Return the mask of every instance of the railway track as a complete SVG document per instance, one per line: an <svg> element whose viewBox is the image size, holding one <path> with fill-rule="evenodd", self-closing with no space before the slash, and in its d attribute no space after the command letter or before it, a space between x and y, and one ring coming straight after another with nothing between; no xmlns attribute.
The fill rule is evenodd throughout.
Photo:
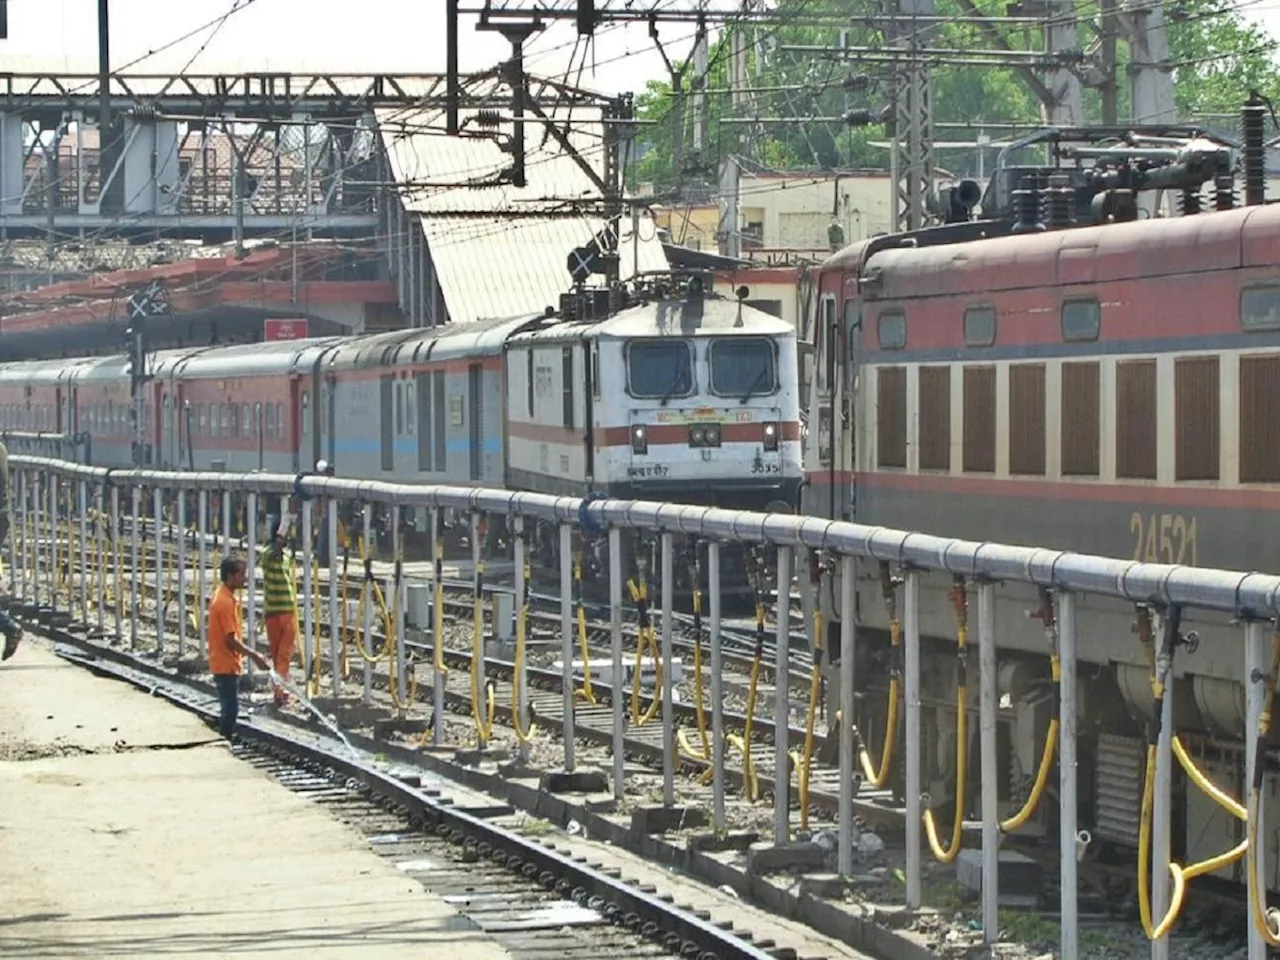
<svg viewBox="0 0 1280 960"><path fill-rule="evenodd" d="M1212 905L1207 909L1193 909L1171 938L1173 950L1185 946L1188 956L1227 956L1244 945L1240 886L1232 884L1198 882L1195 903ZM470 582L446 581L445 613L456 613L461 623L446 629L445 663L454 675L446 687L446 709L464 730L474 710L467 673L471 666L469 635L472 602ZM1095 924L1133 926L1133 865L1087 861L1080 866L1082 879L1092 888ZM579 761L604 766L613 742L612 684L595 680L596 704L577 702L574 708L575 739L590 750ZM831 820L838 802L839 778L833 749L821 724L817 732L808 800L814 831L821 831ZM561 733L563 722L562 672L526 663L528 697L541 740ZM772 685L760 685L749 756L757 779L760 800L765 802L775 789L773 695ZM891 790L870 791L865 785L855 791L854 812L863 825L880 831L892 842L901 829L906 809ZM492 749L515 752L511 734L515 663L487 656L485 673L493 685L497 705ZM665 753L660 715L648 724L627 723L624 742L627 759L655 773L661 770ZM1005 843L1043 864L1048 892L1055 889L1057 849L1012 835ZM737 674L726 673L725 733L743 734L747 717L733 700L741 700ZM559 598L543 594L533 599L542 606L530 615L540 627L555 634L560 628ZM745 787L743 754L725 748L725 783L732 794ZM607 664L609 624L593 618L587 627L593 658ZM393 712L389 688L391 680L384 663L373 665L374 704ZM708 760L681 751L676 766L684 783L691 783L710 766ZM695 705L679 700L673 704L676 722L697 742ZM421 670L430 672L433 652L427 644L408 640L406 646ZM788 739L793 748L805 738L803 725L788 723ZM792 671L793 703L802 684L807 696L808 674ZM978 841L978 824L965 825L966 847ZM354 673L347 683L348 691L360 683L358 656L353 654ZM328 673L327 623L322 631L321 658ZM642 690L638 702L643 713L653 701L653 691ZM622 688L624 715L630 721L630 688ZM624 661L634 656L634 626L626 632L631 648L624 651ZM148 601L137 613L155 620L154 601ZM408 710L429 709L424 690ZM787 771L792 801L799 801L793 770ZM176 616L166 617L171 646ZM552 655L558 657L561 648L557 636ZM686 651L692 647L691 639L681 636Z"/></svg>

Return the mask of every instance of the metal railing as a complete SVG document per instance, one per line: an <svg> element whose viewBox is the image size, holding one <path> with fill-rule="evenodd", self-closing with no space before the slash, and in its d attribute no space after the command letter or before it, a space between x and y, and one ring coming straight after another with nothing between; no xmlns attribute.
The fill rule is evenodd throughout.
<svg viewBox="0 0 1280 960"><path fill-rule="evenodd" d="M721 629L720 547L727 543L762 544L776 549L780 604L776 650L776 677L788 676L789 594L797 551L814 550L840 558L840 607L844 633L837 681L840 689L838 843L840 873L851 874L855 767L854 701L855 583L858 561L897 564L904 572L903 636L905 704L906 902L911 909L921 906L922 854L920 577L936 570L976 586L979 647L983 929L989 943L997 937L998 854L996 585L1017 583L1046 588L1056 597L1060 663L1058 751L1062 957L1078 957L1077 865L1090 838L1078 825L1076 772L1077 606L1082 595L1093 595L1149 605L1175 634L1182 609L1217 612L1240 624L1244 642L1241 666L1250 731L1258 725L1268 693L1267 625L1280 617L1280 577L1121 560L1051 550L975 542L850 523L664 503L559 497L497 490L355 481L312 475L228 474L99 469L63 461L11 456L10 503L37 534L18 557L17 535L8 541L11 591L25 600L56 602L53 584L59 570L59 504L69 504L78 542L61 550L63 564L78 554L80 610L106 633L105 574L96 577L96 597L90 598L88 548L91 531L102 553L102 523L90 524L91 503L117 537L121 531L121 491L130 492L130 567L138 568L142 490L152 491L157 519L175 494L178 530L188 530L187 495L197 494L198 597L205 598L209 494L221 495L223 532L232 526L229 493L246 498L249 517L258 517L264 498L279 498L280 506L313 500L322 505L331 552L337 542L339 501L362 503L366 539L372 503L391 509L393 537L399 538L401 509L427 510L432 544L438 543L442 511L509 518L517 529L533 520L559 527L561 554L564 766L574 769L574 635L570 541L574 528L608 539L612 681L621 687L623 602L622 531L639 531L660 537L662 576L659 615L662 663L672 662L672 548L676 535L697 535L708 550L714 816L717 829L724 825L725 758L719 669ZM1172 751L1172 696L1166 696L1156 755L1152 908L1159 917L1168 911ZM673 804L677 751L670 683L662 692L664 798ZM332 694L341 694L338 577L329 576L329 649ZM774 736L778 783L788 782L788 687L779 681ZM624 749L623 695L612 698L614 787L622 795ZM255 522L247 526L247 638L255 637ZM791 835L790 790L774 790L775 843L787 843ZM312 590L312 510L301 509L304 592ZM436 666L431 678L435 716L443 718L445 682L439 654L443 640L435 630ZM398 704L407 703L404 622L395 632ZM309 677L318 649L312 649L312 602L303 600L304 671ZM136 644L137 617L127 617L118 575L113 634L121 642L125 618ZM178 536L176 562L180 605L186 602L184 536ZM516 597L524 596L524 538L515 538ZM1246 783L1254 783L1259 760L1255 740L1248 738ZM1250 924L1250 958L1264 956L1263 933ZM1251 892L1262 872L1262 849L1252 851L1249 881ZM178 644L181 653L188 629L185 610L180 610ZM156 522L157 559L163 565L161 524ZM158 617L157 651L166 643L162 617ZM442 744L443 722L435 723L432 737ZM1157 667L1168 670L1167 642ZM131 576L130 597L137 598L138 578ZM401 622L406 604L396 597Z"/></svg>

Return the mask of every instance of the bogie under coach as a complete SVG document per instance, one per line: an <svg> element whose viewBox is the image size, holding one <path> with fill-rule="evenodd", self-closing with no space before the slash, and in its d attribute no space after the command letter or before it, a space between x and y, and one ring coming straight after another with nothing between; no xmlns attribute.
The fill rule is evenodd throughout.
<svg viewBox="0 0 1280 960"><path fill-rule="evenodd" d="M942 535L1178 564L1280 573L1280 551L1273 534L1280 468L1280 206L1263 206L1257 171L1244 171L1252 205L1236 206L1226 147L1195 138L1167 168L1144 166L1141 134L1093 150L1094 167L1062 165L1073 154L1046 134L1054 167L997 171L979 216L910 235L870 239L837 252L820 269L807 467L805 513ZM1077 603L1081 823L1102 846L1136 847L1145 739L1153 704L1146 615L1130 606L1089 597ZM1203 770L1229 794L1244 797L1246 719L1240 628L1185 614L1183 631L1200 642L1178 647L1174 664L1174 726ZM1034 589L1001 585L995 614L1000 651L1002 782L1015 810L1034 779L1057 694L1050 670L1051 617ZM945 798L955 775L956 621L952 579L931 575L922 581L921 615L926 789ZM896 572L866 565L857 586L859 676L866 688L857 722L873 748L883 736L892 656L887 638L890 616L903 614ZM1174 857L1195 860L1235 845L1240 825L1197 790L1179 787ZM1182 191L1183 216L1142 220L1129 218L1146 184ZM1280 824L1273 819L1266 834L1268 886L1280 889ZM822 596L829 624L840 619L838 575ZM1216 191L1216 211L1200 212L1200 186L1207 178ZM1218 873L1240 881L1244 859ZM1269 806L1280 800L1275 777L1268 777ZM1057 807L1049 802L1039 816L1052 819Z"/></svg>

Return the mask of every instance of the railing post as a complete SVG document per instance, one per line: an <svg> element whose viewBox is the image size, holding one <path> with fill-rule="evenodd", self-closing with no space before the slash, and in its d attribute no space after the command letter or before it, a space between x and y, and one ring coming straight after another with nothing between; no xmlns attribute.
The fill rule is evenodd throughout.
<svg viewBox="0 0 1280 960"><path fill-rule="evenodd" d="M618 799L624 795L625 740L624 719L624 674L622 648L623 601L622 596L623 584L621 530L612 526L608 533L608 544L610 564L610 593L611 627L610 646L612 671L611 688L611 701L613 744L613 770L614 794Z"/></svg>
<svg viewBox="0 0 1280 960"><path fill-rule="evenodd" d="M789 728L790 712L789 679L790 599L792 561L792 548L784 546L777 549L775 684L774 738L775 742L774 795L775 844L782 845L789 841L790 764L789 749Z"/></svg>
<svg viewBox="0 0 1280 960"><path fill-rule="evenodd" d="M21 596L19 585L22 575L18 561L18 541L24 530L25 520L25 504L22 499L25 480L25 470L19 470L14 478L13 487L7 491L8 501L4 507L8 511L9 531L7 548L8 556L8 565L9 593L11 598ZM16 502L17 509L12 508Z"/></svg>
<svg viewBox="0 0 1280 960"><path fill-rule="evenodd" d="M144 580L139 574L140 565L141 511L141 488L135 484L131 489L131 514L130 565L133 576L129 577L132 615L130 617L130 651L136 650L138 638L138 625L141 609L141 599L145 586Z"/></svg>
<svg viewBox="0 0 1280 960"><path fill-rule="evenodd" d="M41 586L42 561L41 542L41 504L42 476L37 472L32 475L31 491L32 581L32 604L38 608L41 604L42 591Z"/></svg>
<svg viewBox="0 0 1280 960"><path fill-rule="evenodd" d="M155 571L156 647L155 653L158 660L163 657L165 640L164 617L164 598L167 575L164 552L163 492L158 485L153 492L153 500L155 535Z"/></svg>
<svg viewBox="0 0 1280 960"><path fill-rule="evenodd" d="M207 603L206 597L207 539L208 493L203 487L198 491L197 504L197 544L196 601L198 630L196 640L198 649L202 649L202 643L205 633L205 619Z"/></svg>
<svg viewBox="0 0 1280 960"><path fill-rule="evenodd" d="M408 689L406 674L406 650L404 633L405 625L405 615L400 551L401 547L401 507L397 504L392 506L392 545L393 567L391 579L393 602L395 613L397 681L397 698L400 705L399 711L402 717L407 707Z"/></svg>
<svg viewBox="0 0 1280 960"><path fill-rule="evenodd" d="M113 576L114 618L114 638L117 645L123 642L123 589L120 559L122 533L120 499L120 487L111 485L111 535L108 547L110 551L110 564Z"/></svg>
<svg viewBox="0 0 1280 960"><path fill-rule="evenodd" d="M1061 960L1077 960L1078 952L1077 807L1076 700L1076 596L1063 589L1059 594L1059 639L1061 666L1060 691L1059 795L1060 799L1060 876Z"/></svg>
<svg viewBox="0 0 1280 960"><path fill-rule="evenodd" d="M720 542L713 540L707 542L708 574L710 656L712 715L712 750L713 826L716 831L725 830L725 795L722 667Z"/></svg>
<svg viewBox="0 0 1280 960"><path fill-rule="evenodd" d="M982 580L978 585L980 700L981 801L982 821L982 916L984 943L995 944L998 934L998 864L999 842L997 729L997 668L994 611L995 603L994 584Z"/></svg>
<svg viewBox="0 0 1280 960"><path fill-rule="evenodd" d="M855 611L856 599L856 558L847 555L841 562L840 698L839 739L840 787L838 802L838 871L843 877L851 875L853 868L853 850L854 736L854 649L856 637Z"/></svg>
<svg viewBox="0 0 1280 960"><path fill-rule="evenodd" d="M247 499L246 534L247 538L246 557L246 620L245 624L246 644L250 649L258 650L257 633L257 538L258 493L249 492ZM250 660L248 666L251 675L256 670Z"/></svg>
<svg viewBox="0 0 1280 960"><path fill-rule="evenodd" d="M336 702L341 694L341 622L339 610L340 572L338 558L338 505L336 499L330 498L328 502L327 518L328 532L327 540L328 552L329 596L331 676L331 694ZM342 597L342 602L346 603L346 598Z"/></svg>
<svg viewBox="0 0 1280 960"><path fill-rule="evenodd" d="M372 504L367 503L362 506L362 525L364 549L370 559L373 555L372 536ZM363 632L365 650L372 650L373 609L374 601L371 595L365 600L363 622L360 628ZM366 706L372 704L373 682L372 664L362 656L363 664L363 688L362 701ZM370 583L362 583L362 594L366 590L373 593ZM361 578L367 578L368 574L362 570ZM365 558L361 556L361 562L365 564Z"/></svg>
<svg viewBox="0 0 1280 960"><path fill-rule="evenodd" d="M527 561L524 531L524 517L517 515L512 519L514 535L514 580L515 602L514 606L517 618L522 617L526 587L525 566ZM516 707L521 730L529 731L527 680L527 658L529 623L525 621L525 655L519 665L519 675L513 679L518 688ZM522 762L527 762L530 758L530 750L527 743L521 743L519 747L519 757Z"/></svg>
<svg viewBox="0 0 1280 960"><path fill-rule="evenodd" d="M573 636L572 599L573 593L571 540L572 530L568 523L560 523L561 604L563 672L562 679L563 742L564 744L565 772L573 772L575 762L574 735Z"/></svg>
<svg viewBox="0 0 1280 960"><path fill-rule="evenodd" d="M107 566L106 543L104 536L106 509L106 489L104 484L97 484L94 491L96 520L94 533L96 548L95 564L96 570L101 575L95 577L96 588L95 588L97 611L97 628L99 635L106 636L106 603L105 599Z"/></svg>
<svg viewBox="0 0 1280 960"><path fill-rule="evenodd" d="M187 490L183 488L176 491L176 554L177 584L176 591L178 603L178 658L184 657L187 637L187 593L186 514Z"/></svg>
<svg viewBox="0 0 1280 960"><path fill-rule="evenodd" d="M44 485L44 518L47 529L46 535L48 544L46 549L49 607L52 611L57 609L58 595L58 548L56 518L56 499L58 479L55 474L49 472Z"/></svg>
<svg viewBox="0 0 1280 960"><path fill-rule="evenodd" d="M472 511L470 518L470 534L472 561L473 601L479 604L480 634L478 641L478 649L473 649L473 656L478 661L472 666L477 676L476 695L480 699L474 706L482 726L487 715L485 707L487 703L486 678L486 639L483 626L485 601L483 594L482 515L477 511ZM482 749L487 748L489 737L479 733L478 746ZM494 629L495 639L497 626L495 617Z"/></svg>
<svg viewBox="0 0 1280 960"><path fill-rule="evenodd" d="M919 607L920 591L919 572L908 568L905 579L904 597L905 645L904 658L906 713L905 747L906 759L906 846L907 908L913 910L920 909L922 894L922 860L921 760L920 751L920 628Z"/></svg>
<svg viewBox="0 0 1280 960"><path fill-rule="evenodd" d="M1247 719L1245 740L1246 746L1246 791L1250 791L1257 774L1257 766L1266 759L1257 755L1257 732L1267 693L1268 674L1266 624L1261 621L1248 621L1245 627L1244 680ZM1259 890L1265 903L1265 863L1266 843L1261 843L1251 854L1253 869L1247 871L1248 904L1254 903L1254 891ZM1248 928L1248 960L1267 960L1267 945L1257 925L1251 919L1246 921ZM1264 793L1259 791L1257 809L1248 811L1260 828L1264 821ZM1257 836L1263 836L1260 829Z"/></svg>
<svg viewBox="0 0 1280 960"><path fill-rule="evenodd" d="M312 544L313 536L313 508L311 502L303 500L300 504L301 524L300 534L302 542L303 569L302 610L303 689L305 690L312 675L314 658L320 655L315 643L315 632L314 612L312 600L316 585L313 581L312 571L314 559Z"/></svg>
<svg viewBox="0 0 1280 960"><path fill-rule="evenodd" d="M661 665L663 680L661 693L663 732L663 783L664 805L669 807L675 804L674 778L675 768L676 739L672 690L674 684L672 620L673 606L673 534L664 531L661 536L661 633Z"/></svg>
<svg viewBox="0 0 1280 960"><path fill-rule="evenodd" d="M443 543L440 532L440 509L433 506L431 513L432 556L434 563L432 617L432 640L436 667L433 674L433 719L432 723L433 745L440 748L444 743L445 709L445 686L448 676L443 666L443 612L441 608L443 565ZM336 542L336 532L330 541ZM332 529L336 530L336 519Z"/></svg>
<svg viewBox="0 0 1280 960"><path fill-rule="evenodd" d="M87 481L82 479L77 481L78 535L79 569L78 585L79 589L81 610L85 624L89 624L90 618L88 591L87 536L88 510Z"/></svg>

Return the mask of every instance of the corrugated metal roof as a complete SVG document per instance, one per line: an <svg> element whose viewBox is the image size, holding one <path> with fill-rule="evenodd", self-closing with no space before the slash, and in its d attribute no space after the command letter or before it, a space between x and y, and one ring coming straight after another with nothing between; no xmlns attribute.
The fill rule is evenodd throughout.
<svg viewBox="0 0 1280 960"><path fill-rule="evenodd" d="M456 323L533 314L558 304L560 295L572 287L567 262L570 251L589 242L602 227L604 220L578 212L582 203L602 200L600 188L534 117L526 121L526 187L486 186L511 164L511 156L474 124L475 111L461 111L462 128L471 135L452 137L443 134L444 116L437 111L407 112L390 109L377 111L378 127L405 209L418 215L451 320ZM549 112L592 170L603 176L604 158L602 109L580 106ZM631 242L629 221L622 224L621 276L668 269L668 263L651 218L640 220L638 252ZM510 123L503 123L502 132L510 135Z"/></svg>
<svg viewBox="0 0 1280 960"><path fill-rule="evenodd" d="M571 250L588 242L603 226L603 219L588 217L544 217L511 219L463 216L424 216L420 218L451 320L456 323L533 314L558 305L560 295L569 291L573 282L566 263ZM639 273L667 270L666 256L651 219L641 219L638 248L632 243L630 225L624 221L620 245L620 275L624 280L632 276L638 263Z"/></svg>

